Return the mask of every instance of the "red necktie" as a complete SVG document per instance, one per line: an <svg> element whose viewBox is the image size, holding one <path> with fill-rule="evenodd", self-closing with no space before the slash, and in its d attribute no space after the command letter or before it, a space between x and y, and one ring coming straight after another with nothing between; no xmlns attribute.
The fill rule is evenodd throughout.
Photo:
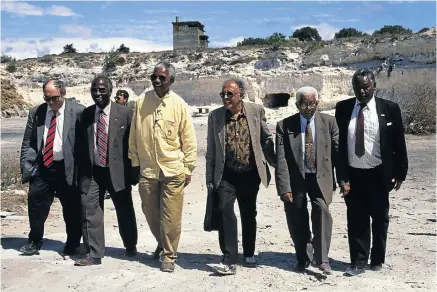
<svg viewBox="0 0 437 292"><path fill-rule="evenodd" d="M365 151L364 140L364 119L363 110L366 105L365 103L360 103L360 109L358 115L356 127L355 150L355 154L360 158L364 155Z"/></svg>
<svg viewBox="0 0 437 292"><path fill-rule="evenodd" d="M104 117L104 113L102 109L99 112L99 119L97 125L97 147L99 155L99 160L102 166L106 167L107 165L107 148L108 138L106 132L106 125Z"/></svg>
<svg viewBox="0 0 437 292"><path fill-rule="evenodd" d="M45 146L43 151L44 155L43 160L44 166L49 167L53 164L53 159L54 161L53 154L53 148L56 132L56 113L58 112L53 110L53 114L51 118L50 124L47 135L46 140Z"/></svg>

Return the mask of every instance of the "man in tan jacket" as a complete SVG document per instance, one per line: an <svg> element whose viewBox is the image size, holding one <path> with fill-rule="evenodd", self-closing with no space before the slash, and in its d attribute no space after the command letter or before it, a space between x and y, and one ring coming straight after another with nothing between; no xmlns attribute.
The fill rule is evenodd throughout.
<svg viewBox="0 0 437 292"><path fill-rule="evenodd" d="M174 263L177 257L177 249L181 233L181 223L184 189L191 182L191 175L196 163L197 150L195 133L188 106L184 100L170 89L175 79L175 67L166 61L156 64L151 80L154 90L146 92L137 101L131 125L129 140L129 157L132 163L134 180L139 181L139 191L142 202L142 208L152 233L156 239L158 244L153 257L162 260L161 272L174 272Z"/></svg>

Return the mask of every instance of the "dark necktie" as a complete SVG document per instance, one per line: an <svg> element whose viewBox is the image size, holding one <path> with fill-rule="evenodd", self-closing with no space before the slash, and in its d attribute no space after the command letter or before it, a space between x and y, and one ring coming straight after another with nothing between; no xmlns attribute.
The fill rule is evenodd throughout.
<svg viewBox="0 0 437 292"><path fill-rule="evenodd" d="M356 138L355 139L355 154L360 158L364 155L365 151L364 140L364 117L363 110L366 105L365 103L360 103L360 108L357 119L356 130L355 134Z"/></svg>
<svg viewBox="0 0 437 292"><path fill-rule="evenodd" d="M56 117L57 111L53 110L53 114L50 121L50 125L48 131L46 139L46 143L45 143L43 160L44 166L49 167L53 164L53 159L54 161L53 154L53 149L56 132Z"/></svg>
<svg viewBox="0 0 437 292"><path fill-rule="evenodd" d="M99 110L99 119L97 125L97 147L99 155L99 160L102 166L106 167L107 165L107 147L108 139L106 131L106 123L104 118L104 114L103 110Z"/></svg>
<svg viewBox="0 0 437 292"><path fill-rule="evenodd" d="M314 171L316 167L316 163L313 142L312 130L310 125L310 121L308 119L305 134L305 164L308 169L312 171Z"/></svg>

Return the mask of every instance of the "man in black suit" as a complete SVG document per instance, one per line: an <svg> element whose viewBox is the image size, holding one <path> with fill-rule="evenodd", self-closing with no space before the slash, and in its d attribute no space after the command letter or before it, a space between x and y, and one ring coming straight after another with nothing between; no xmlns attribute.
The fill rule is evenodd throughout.
<svg viewBox="0 0 437 292"><path fill-rule="evenodd" d="M136 218L133 206L130 181L131 177L131 165L128 155L128 140L132 111L127 107L110 101L112 90L112 83L109 78L100 76L93 80L91 86L91 94L95 104L85 109L81 117L81 122L79 127L80 133L78 137L76 146L80 159L78 163L78 185L82 193L81 197L84 220L83 225L83 237L85 246L88 251L87 257L76 261L75 266L87 266L101 264L101 260L104 256L105 243L104 232L104 197L107 190L113 201L117 216L120 234L126 249L126 256L136 256L137 232Z"/></svg>
<svg viewBox="0 0 437 292"><path fill-rule="evenodd" d="M373 242L371 252L371 269L378 272L385 261L386 244L389 221L389 193L392 189L399 190L406 177L408 168L408 160L401 112L398 104L374 96L376 84L373 72L367 69L360 69L352 76L352 84L356 98L348 99L337 103L335 115L339 129L339 148L343 169L348 170L339 174L339 182L347 207L348 234L351 263L351 267L346 270L346 275L353 276L363 273L369 257L371 233L372 231ZM372 221L372 227L370 230L370 217Z"/></svg>
<svg viewBox="0 0 437 292"><path fill-rule="evenodd" d="M66 91L63 81L58 80L48 80L43 85L44 103L30 110L21 148L20 163L22 179L22 183L29 182L28 205L28 210L30 229L28 244L21 247L20 251L27 255L38 254L42 244L45 223L55 196L59 198L62 205L64 220L66 224L67 240L62 253L66 255L73 255L80 243L81 236L80 201L80 194L77 189L74 178L75 163L74 152L75 134L77 122L85 106L76 103L74 100L65 99Z"/></svg>

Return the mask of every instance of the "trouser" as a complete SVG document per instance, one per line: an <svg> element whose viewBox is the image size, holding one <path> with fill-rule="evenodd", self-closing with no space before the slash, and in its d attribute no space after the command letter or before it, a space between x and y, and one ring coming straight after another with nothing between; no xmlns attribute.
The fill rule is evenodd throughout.
<svg viewBox="0 0 437 292"><path fill-rule="evenodd" d="M139 191L142 202L142 209L148 223L150 229L157 242L159 247L163 249L163 262L166 263L174 262L177 258L177 251L181 234L181 223L183 208L183 204L185 181L185 173L167 178L161 171L159 179L154 179L142 177L139 183Z"/></svg>
<svg viewBox="0 0 437 292"><path fill-rule="evenodd" d="M115 192L112 184L110 178L109 168L94 166L93 173L88 193L83 193L81 197L83 214L83 223L82 227L83 233L83 239L85 247L90 256L94 258L103 258L105 250L104 219L104 205L105 193L109 192L114 205L117 217L120 235L125 248L132 248L136 246L138 237L137 232L137 227L130 186L122 191Z"/></svg>
<svg viewBox="0 0 437 292"><path fill-rule="evenodd" d="M220 182L216 191L222 218L222 223L219 229L219 240L220 248L224 256L223 263L229 265L236 264L238 255L238 241L237 220L234 211L234 205L236 199L240 210L242 230L242 240L244 257L252 257L255 251L256 233L256 229L257 225L256 218L257 213L256 208L256 201L260 183L260 178L256 169L241 174L225 168L222 180Z"/></svg>
<svg viewBox="0 0 437 292"><path fill-rule="evenodd" d="M41 248L44 231L44 225L49 213L55 196L59 198L62 206L63 216L66 226L67 238L65 248L72 250L79 246L81 237L81 220L80 193L76 187L68 185L65 179L65 169L64 161L54 161L51 167L46 169L42 164L31 179L29 184L28 203L28 211L30 227L29 242L33 242Z"/></svg>
<svg viewBox="0 0 437 292"><path fill-rule="evenodd" d="M385 262L385 258L387 234L389 223L389 193L384 183L382 166L371 169L360 169L349 167L350 186L351 188L349 193L345 198L347 209L348 232L350 253L351 264L355 266L361 267L367 264L369 256L370 248L371 232L373 239L373 243L371 251L371 264L378 265ZM370 217L372 220L372 226L370 230Z"/></svg>
<svg viewBox="0 0 437 292"><path fill-rule="evenodd" d="M297 261L301 263L311 262L314 258L317 264L330 262L328 256L330 246L332 231L332 218L327 204L320 189L317 181L316 174L308 173L305 176L305 181L306 193L302 192L292 193L293 202L284 202L285 211L286 215L288 228L295 247ZM309 216L307 208L307 193L310 199L312 207L311 216L313 234L313 238L311 241L311 234L309 222Z"/></svg>

